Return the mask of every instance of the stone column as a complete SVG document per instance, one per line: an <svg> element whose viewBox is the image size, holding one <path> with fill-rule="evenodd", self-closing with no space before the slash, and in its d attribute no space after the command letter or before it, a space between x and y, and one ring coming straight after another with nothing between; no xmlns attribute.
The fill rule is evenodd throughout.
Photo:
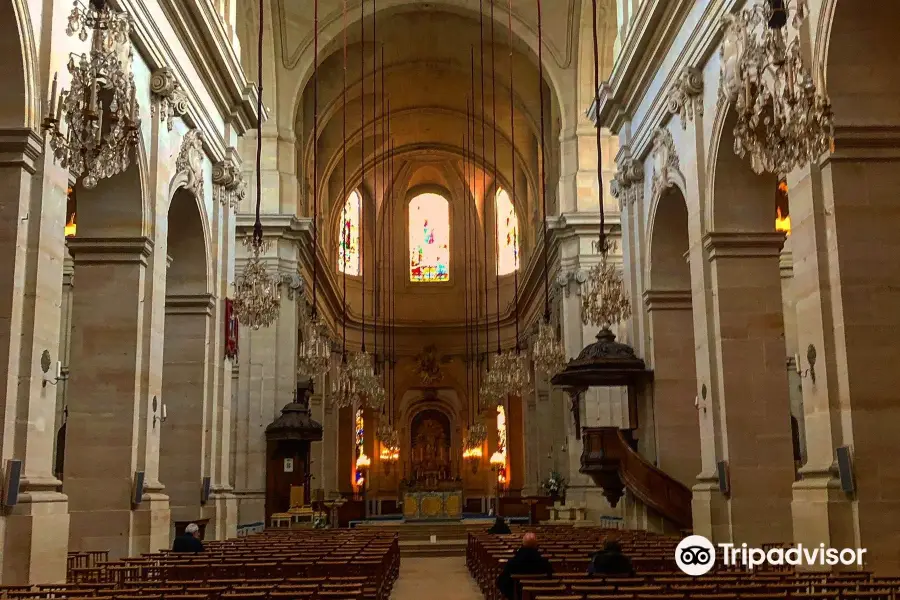
<svg viewBox="0 0 900 600"><path fill-rule="evenodd" d="M80 285L72 309L73 328L71 346L72 371L69 382L69 415L67 433L65 490L69 497L71 517L70 550L109 550L112 559L159 547L153 534L164 524L167 532L170 515L165 497L144 492L145 509L133 508L135 466L143 464L142 452L149 434L146 429L150 425L148 399L141 396L142 383L147 357L143 355L147 293L148 266L152 253L152 244L148 238L93 239L76 237L68 241ZM154 468L146 473L149 481L158 478Z"/></svg>
<svg viewBox="0 0 900 600"><path fill-rule="evenodd" d="M687 486L692 486L701 469L699 423L694 401L696 394L696 376L695 357L691 350L694 346L692 305L690 290L646 290L644 294L644 300L649 317L651 341L650 345L651 363L654 371L653 396L657 466L668 474Z"/></svg>
<svg viewBox="0 0 900 600"><path fill-rule="evenodd" d="M166 299L166 316L163 376L161 401L168 411L166 423L154 423L154 427L160 427L160 479L166 487L173 521L195 520L201 518L201 488L203 477L208 475L204 453L210 441L206 416L209 381L207 363L212 311L215 301L211 294L170 295ZM202 510L202 516L214 520L215 506Z"/></svg>
<svg viewBox="0 0 900 600"><path fill-rule="evenodd" d="M709 258L712 289L712 318L715 335L714 350L718 372L711 400L719 405L719 434L723 441L721 459L728 465L730 492L724 504L725 512L714 511L711 532L715 542L730 541L752 545L791 540L790 493L793 476L788 387L784 361L784 336L779 259L785 235L777 232L754 233L710 232L702 239Z"/></svg>
<svg viewBox="0 0 900 600"><path fill-rule="evenodd" d="M65 221L67 174L46 157L41 162L42 141L37 131L22 128L0 130L0 179L5 199L0 210L4 226L0 234L0 247L5 278L0 283L0 364L5 375L0 390L0 402L5 424L0 441L4 470L8 460L22 460L23 466L19 502L0 522L0 534L3 538L2 579L4 583L17 584L64 581L66 570L66 540L69 523L65 496L57 492L58 481L52 472L55 432L56 388L43 385L42 355L46 349L51 362L49 376L53 377L59 354L59 333L62 272L65 252L63 233ZM36 181L43 184L42 192L35 195L32 186Z"/></svg>
<svg viewBox="0 0 900 600"><path fill-rule="evenodd" d="M789 179L799 355L808 458L794 487L794 528L796 540L805 544L867 548L866 567L888 575L897 575L900 532L900 488L891 461L900 448L895 426L900 412L896 400L900 379L897 363L900 316L898 289L900 270L891 257L897 242L896 196L900 186L898 142L893 128L857 126L837 129L834 152L817 168ZM855 491L851 496L840 490L835 450L843 445L851 448Z"/></svg>

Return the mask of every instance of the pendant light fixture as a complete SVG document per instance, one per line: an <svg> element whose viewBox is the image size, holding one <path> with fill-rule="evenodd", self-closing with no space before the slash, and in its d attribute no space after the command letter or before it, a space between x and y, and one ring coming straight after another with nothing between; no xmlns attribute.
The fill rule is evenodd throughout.
<svg viewBox="0 0 900 600"><path fill-rule="evenodd" d="M350 408L356 401L360 395L359 383L354 376L355 371L354 366L348 359L346 330L347 312L347 252L342 252L343 263L342 274L342 352L332 384L332 400L338 408ZM347 190L347 156L346 152L347 130L347 15L347 1L343 0L343 57L342 128L343 137L342 150L342 193L341 198L344 205L341 229L345 248L349 246L348 239L346 206Z"/></svg>
<svg viewBox="0 0 900 600"><path fill-rule="evenodd" d="M584 324L600 327L601 331L599 336L612 336L609 328L631 317L631 307L622 276L617 268L609 262L610 245L605 226L604 185L602 178L602 129L599 122L596 125L597 168L600 217L600 232L597 244L600 260L590 269L586 283L586 290L582 294L582 320ZM595 106L599 106L599 47L597 25L597 0L592 0L593 14L594 86L595 95L594 100Z"/></svg>
<svg viewBox="0 0 900 600"><path fill-rule="evenodd" d="M504 354L501 360L500 379L504 388L509 395L521 397L527 394L531 386L530 370L526 356L521 353L519 325L519 249L518 228L517 224L513 240L514 256L514 294L513 298L515 318L515 347ZM508 18L509 74L510 132L511 186L510 201L514 204L516 199L515 142L515 100L513 48L511 9L512 0L507 1ZM497 273L499 278L499 232L500 216L499 211L495 211L498 229L497 243L498 249ZM499 279L498 280L498 327L499 325ZM495 207L499 205L495 202Z"/></svg>
<svg viewBox="0 0 900 600"><path fill-rule="evenodd" d="M313 85L313 166L312 170L313 208L312 226L313 230L312 263L313 270L312 283L312 302L310 311L301 327L301 339L298 350L298 370L301 375L313 378L321 376L328 370L331 360L331 342L323 325L319 320L317 308L318 266L318 234L319 222L318 199L318 37L319 30L318 23L319 0L314 0L314 62Z"/></svg>
<svg viewBox="0 0 900 600"><path fill-rule="evenodd" d="M360 404L367 404L371 409L380 410L384 405L384 391L374 374L373 360L367 351L366 342L366 331L367 327L366 316L366 258L364 238L367 230L366 221L368 213L362 195L362 190L366 180L365 138L366 130L365 89L365 51L360 51L361 121L361 184L360 188L361 220L360 226L361 232L360 255L361 289L361 312L362 316L361 337L361 351L353 355L350 362L352 371L352 376L357 382ZM364 48L365 40L365 2L360 2L360 25L361 47Z"/></svg>
<svg viewBox="0 0 900 600"><path fill-rule="evenodd" d="M482 219L484 264L483 268L484 278L485 356L485 368L480 389L482 398L486 404L496 406L505 398L506 394L499 381L496 360L493 370L491 366L490 330L489 316L488 263L487 188L487 169L483 168L481 192L482 201ZM484 13L483 0L480 0L480 24L481 110L482 132L482 158L486 157L486 136L485 70L484 25L483 26ZM496 127L496 109L494 109L494 122L492 126ZM498 331L498 348L499 346L499 329ZM493 164L496 165L496 156ZM499 319L499 310L497 317Z"/></svg>
<svg viewBox="0 0 900 600"><path fill-rule="evenodd" d="M544 311L532 349L533 360L537 369L545 374L549 379L563 370L566 363L566 354L564 346L552 325L549 298L549 235L547 223L546 180L545 141L544 86L542 52L542 21L541 0L537 0L538 30L538 48L540 111L540 165L543 244Z"/></svg>
<svg viewBox="0 0 900 600"><path fill-rule="evenodd" d="M264 0L259 1L258 63L258 92L257 107L258 113L256 171L256 193L255 221L252 237L243 241L249 256L242 272L235 280L235 296L233 306L236 317L241 324L255 330L269 326L277 319L280 307L280 290L279 281L269 274L262 261L262 256L268 249L268 243L264 242L260 216L262 184L261 171L263 96L263 51L264 29Z"/></svg>

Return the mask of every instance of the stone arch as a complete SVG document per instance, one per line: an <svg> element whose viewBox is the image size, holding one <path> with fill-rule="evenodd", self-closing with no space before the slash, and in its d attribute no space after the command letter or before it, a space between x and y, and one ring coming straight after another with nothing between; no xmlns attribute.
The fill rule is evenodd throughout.
<svg viewBox="0 0 900 600"><path fill-rule="evenodd" d="M108 178L100 179L94 189L87 189L79 183L77 191L78 205L78 238L102 238L113 239L142 237L150 234L151 210L147 157L142 134L138 136L138 142L130 166L123 172Z"/></svg>
<svg viewBox="0 0 900 600"><path fill-rule="evenodd" d="M709 202L707 210L707 230L723 232L774 232L774 223L778 178L771 174L757 174L753 172L748 158L741 158L734 151L734 127L738 118L730 103L724 103L715 117L709 164Z"/></svg>
<svg viewBox="0 0 900 600"><path fill-rule="evenodd" d="M697 394L697 381L694 348L694 328L691 275L686 256L689 248L688 209L683 190L678 183L657 190L650 207L649 235L648 285L644 298L648 316L650 361L654 370L653 405L656 457L659 467L687 486L691 486L701 467L700 434L698 416L693 406L684 400Z"/></svg>
<svg viewBox="0 0 900 600"><path fill-rule="evenodd" d="M200 497L197 491L205 471L206 434L204 427L208 397L208 364L215 302L214 298L204 209L194 190L180 184L175 190L168 205L167 255L165 318L163 340L162 403L166 408L167 420L153 424L160 429L160 480L167 486L173 522L194 520L201 517ZM175 181L188 180L180 172Z"/></svg>
<svg viewBox="0 0 900 600"><path fill-rule="evenodd" d="M3 25L0 38L6 60L0 62L0 78L4 83L4 92L0 101L0 128L38 128L41 114L36 71L37 58L31 21L28 8L28 3L24 0L13 0L0 6L0 21Z"/></svg>
<svg viewBox="0 0 900 600"><path fill-rule="evenodd" d="M208 228L203 208L195 195L184 187L178 187L172 196L168 212L167 254L171 260L166 275L166 295L184 295L209 293L211 289L210 261L208 251Z"/></svg>
<svg viewBox="0 0 900 600"><path fill-rule="evenodd" d="M816 49L816 64L822 75L815 80L824 80L833 106L836 126L869 126L900 122L900 80L897 76L900 57L900 41L894 28L885 25L900 20L900 6L892 2L875 2L861 10L848 0L827 0L822 7Z"/></svg>
<svg viewBox="0 0 900 600"><path fill-rule="evenodd" d="M563 129L574 125L571 121L573 117L569 112L571 103L565 98L563 90L567 89L568 78L564 69L558 65L551 52L544 52L544 71L556 108L560 112ZM320 39L319 58L321 63L328 55L340 51L344 23L340 11L336 11L330 15L323 17L320 13ZM302 110L301 96L312 81L314 50L312 46L312 35L310 40L298 57L297 64L303 65L292 95L290 123L295 123L298 111ZM526 22L514 11L512 17L514 44L529 48L531 60L537 65L537 33L530 23ZM432 10L454 13L478 20L477 8L464 7L445 1L429 3ZM378 9L378 21L418 3L413 0L394 0L385 2ZM504 40L507 26L507 15L505 10L498 10L494 17L498 28L502 28ZM349 11L345 26L352 30L358 29L360 17L358 11ZM371 12L366 12L366 19L371 18ZM487 28L489 17L486 13L485 18Z"/></svg>
<svg viewBox="0 0 900 600"><path fill-rule="evenodd" d="M688 231L688 211L683 190L677 185L664 190L653 198L650 209L649 235L648 288L655 290L687 290L691 289L690 270L685 254L689 250Z"/></svg>

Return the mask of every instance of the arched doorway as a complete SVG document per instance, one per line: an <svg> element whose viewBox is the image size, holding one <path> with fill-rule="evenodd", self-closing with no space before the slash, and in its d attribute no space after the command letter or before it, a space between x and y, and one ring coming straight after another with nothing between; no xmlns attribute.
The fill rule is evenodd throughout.
<svg viewBox="0 0 900 600"><path fill-rule="evenodd" d="M692 309L691 276L687 258L689 247L687 204L679 187L671 187L663 191L656 204L651 224L649 251L649 285L644 295L649 321L652 368L654 372L653 393L653 421L655 426L657 466L686 486L691 487L700 471L700 431L697 410L688 400L698 395L694 349L694 322Z"/></svg>
<svg viewBox="0 0 900 600"><path fill-rule="evenodd" d="M165 321L161 405L165 412L165 421L153 424L160 429L160 478L169 495L172 520L176 523L210 518L214 507L204 508L205 499L200 492L205 488L207 440L209 436L206 428L209 383L208 348L212 334L213 295L208 291L208 265L205 228L200 206L193 193L185 188L180 188L173 194L168 213L168 225Z"/></svg>
<svg viewBox="0 0 900 600"><path fill-rule="evenodd" d="M754 174L748 161L735 155L733 131L737 117L730 106L717 118L718 139L713 148L711 201L708 216L708 232L702 239L708 265L696 266L707 270L709 293L705 292L710 330L708 340L711 378L706 399L701 396L701 410L712 411L715 440L716 472L728 474L729 495L718 499L728 511L713 519L713 531L719 530L717 542L739 540L758 544L791 540L791 488L794 478L780 260L785 234L775 230L774 210L778 183L776 176Z"/></svg>

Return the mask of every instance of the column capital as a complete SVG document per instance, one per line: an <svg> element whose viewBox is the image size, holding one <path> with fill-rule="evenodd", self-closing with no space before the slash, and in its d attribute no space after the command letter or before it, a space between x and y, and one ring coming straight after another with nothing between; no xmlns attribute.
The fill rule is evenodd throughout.
<svg viewBox="0 0 900 600"><path fill-rule="evenodd" d="M692 293L690 289L680 290L657 290L649 289L644 291L643 296L647 311L676 310L692 310Z"/></svg>
<svg viewBox="0 0 900 600"><path fill-rule="evenodd" d="M19 166L31 174L36 173L36 163L43 150L43 139L38 132L30 128L10 128L8 129L0 129L0 167Z"/></svg>
<svg viewBox="0 0 900 600"><path fill-rule="evenodd" d="M704 247L709 254L709 261L712 262L719 258L748 258L779 257L785 241L785 234L781 232L708 232L703 239Z"/></svg>
<svg viewBox="0 0 900 600"><path fill-rule="evenodd" d="M207 293L201 294L166 294L165 311L167 315L174 314L179 314L212 315L212 311L215 305L216 298L213 294Z"/></svg>
<svg viewBox="0 0 900 600"><path fill-rule="evenodd" d="M149 257L152 252L153 246L152 240L148 237L118 238L84 238L75 236L67 240L69 251L76 265L93 264L119 264L136 262L147 267Z"/></svg>

